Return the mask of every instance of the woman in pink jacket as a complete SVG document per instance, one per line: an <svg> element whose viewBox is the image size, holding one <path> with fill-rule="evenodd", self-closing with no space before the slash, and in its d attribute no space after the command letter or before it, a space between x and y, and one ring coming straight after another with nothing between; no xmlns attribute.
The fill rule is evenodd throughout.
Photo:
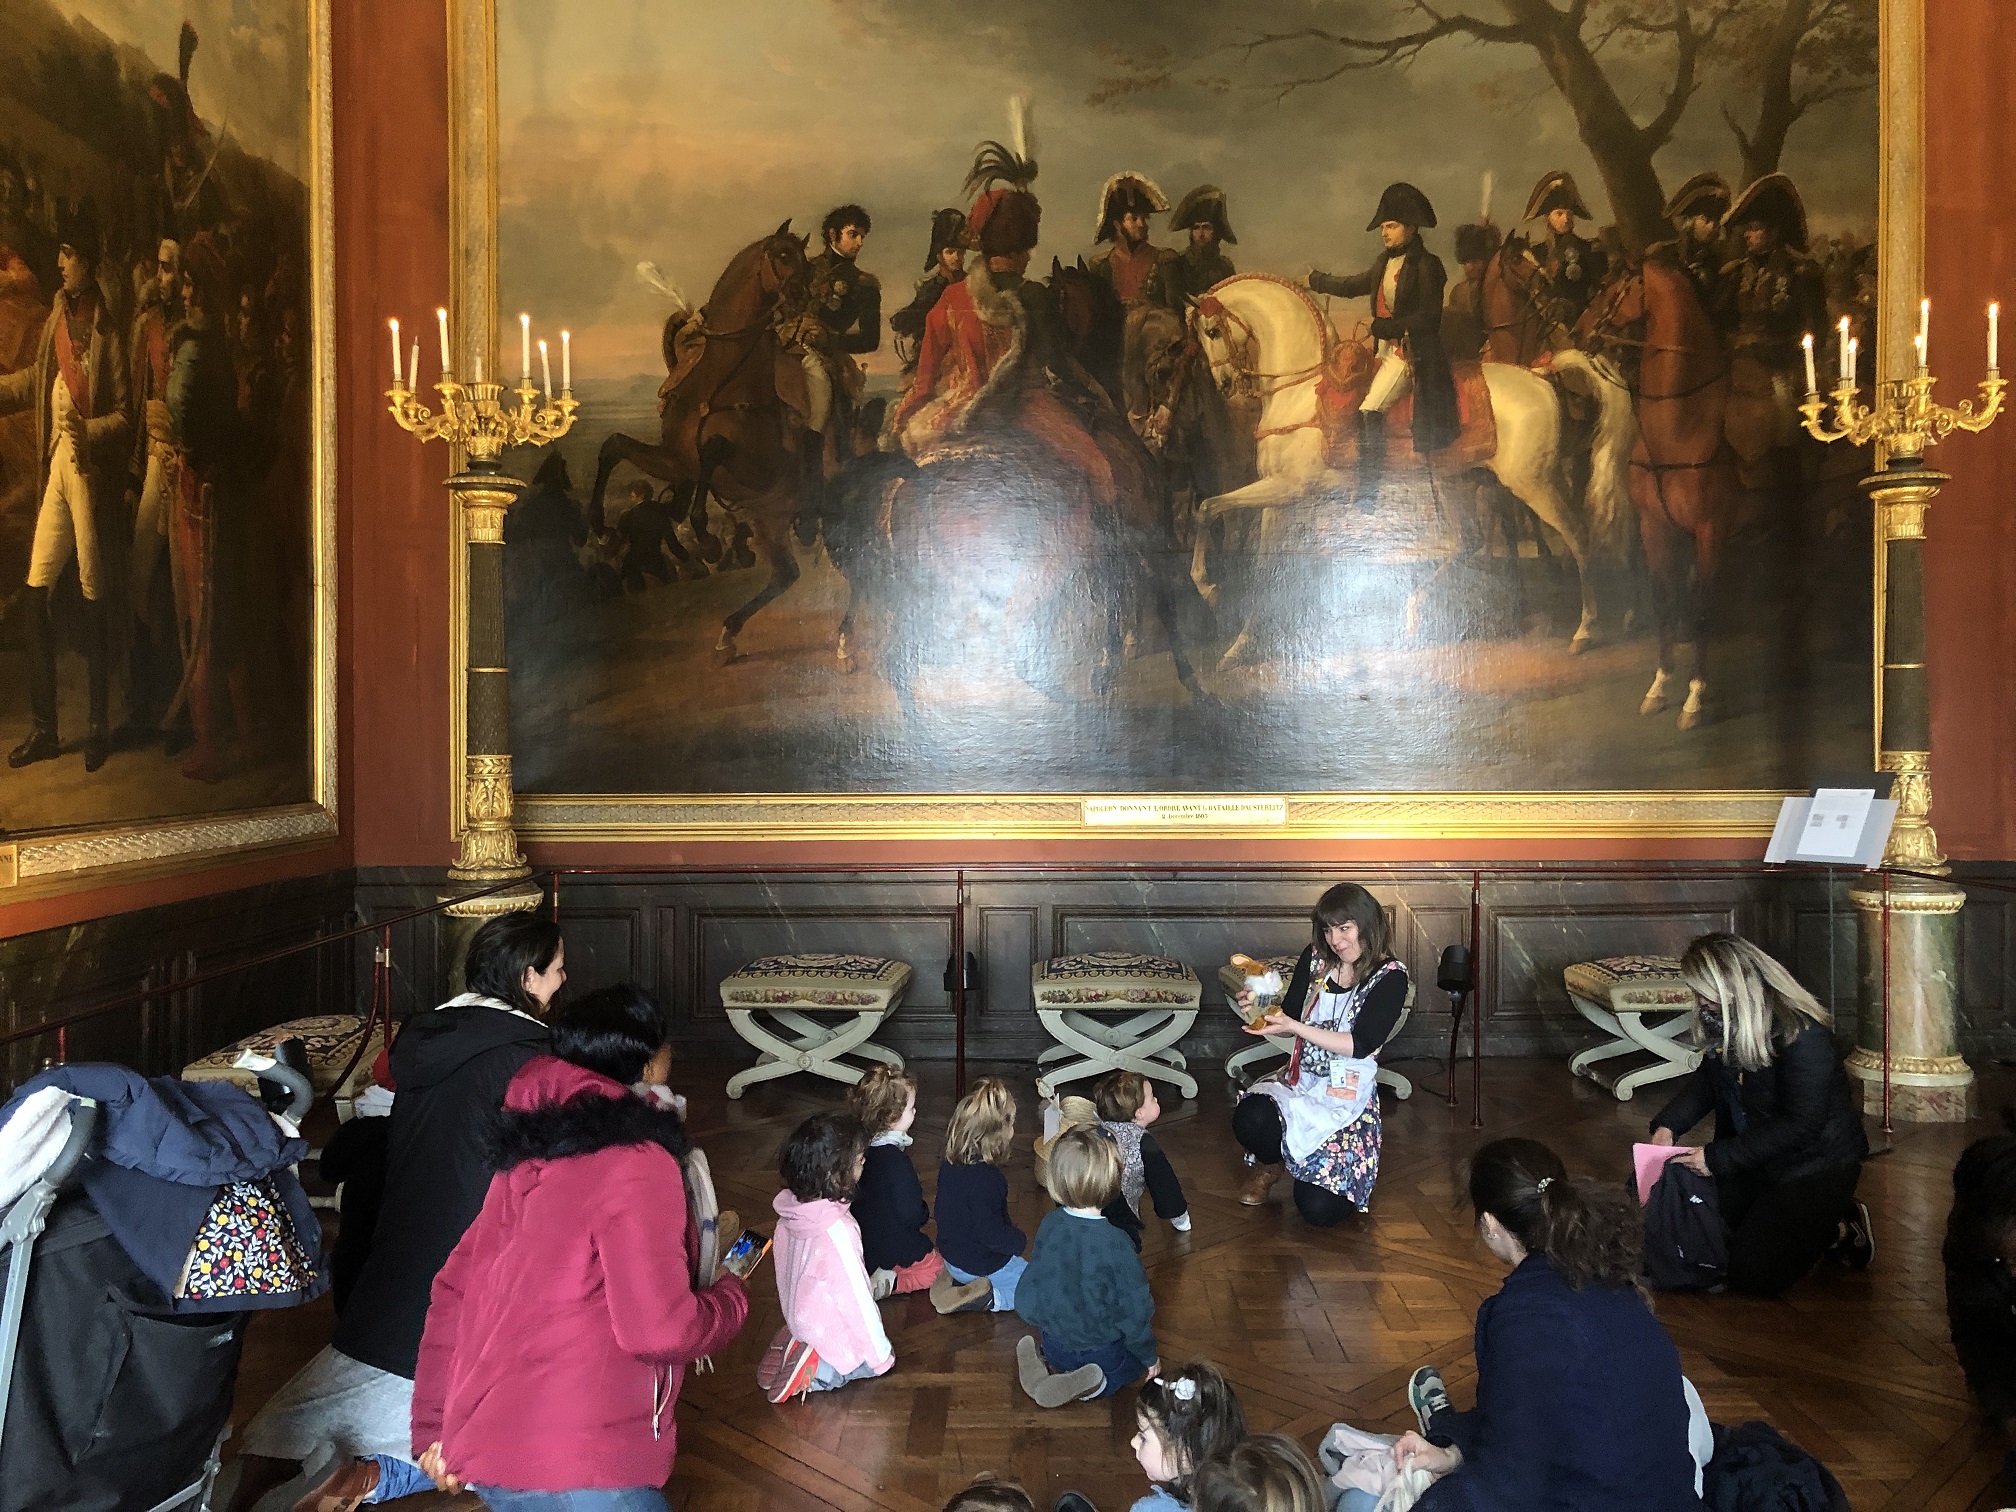
<svg viewBox="0 0 2016 1512"><path fill-rule="evenodd" d="M772 1202L779 1219L773 1255L785 1326L773 1340L758 1370L758 1383L774 1403L810 1391L832 1389L853 1380L884 1374L893 1366L893 1352L878 1313L864 1266L861 1232L849 1206L864 1167L867 1138L862 1122L848 1114L819 1114L805 1120L791 1135L780 1157L780 1175L788 1188Z"/></svg>
<svg viewBox="0 0 2016 1512"><path fill-rule="evenodd" d="M563 1507L580 1512L661 1512L675 1452L674 1407L687 1365L728 1345L744 1324L749 1303L740 1280L725 1274L698 1292L691 1282L698 1237L690 1231L679 1156L688 1146L678 1115L630 1092L664 1038L655 1004L634 986L598 992L551 1014L553 1055L530 1060L510 1082L496 1134L497 1167L481 1211L434 1282L415 1379L412 1432L418 1462L448 1490L467 1485L494 1512L530 1512Z"/></svg>

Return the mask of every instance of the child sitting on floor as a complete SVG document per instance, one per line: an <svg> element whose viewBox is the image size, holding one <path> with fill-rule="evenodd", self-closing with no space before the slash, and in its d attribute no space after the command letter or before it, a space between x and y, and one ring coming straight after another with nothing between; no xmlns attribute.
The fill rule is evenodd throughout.
<svg viewBox="0 0 2016 1512"><path fill-rule="evenodd" d="M1300 1443L1284 1434L1264 1433L1249 1436L1226 1453L1200 1466L1192 1484L1194 1512L1322 1512L1326 1501L1319 1473Z"/></svg>
<svg viewBox="0 0 2016 1512"><path fill-rule="evenodd" d="M1142 1376L1159 1373L1159 1356L1151 1325L1155 1305L1137 1252L1100 1211L1120 1189L1120 1157L1112 1140L1097 1127L1077 1127L1060 1134L1049 1157L1050 1191L1060 1207L1043 1218L1019 1290L1017 1311L1040 1332L1018 1342L1018 1375L1025 1392L1046 1408L1108 1396Z"/></svg>
<svg viewBox="0 0 2016 1512"><path fill-rule="evenodd" d="M916 1078L905 1070L879 1063L870 1067L847 1095L848 1111L860 1120L869 1139L864 1169L850 1208L862 1234L863 1257L875 1299L927 1289L943 1271L944 1261L922 1229L931 1216L908 1150L913 1141L909 1132L916 1115Z"/></svg>
<svg viewBox="0 0 2016 1512"><path fill-rule="evenodd" d="M1248 1436L1243 1411L1235 1393L1215 1367L1202 1363L1187 1365L1143 1384L1136 1402L1137 1431L1130 1444L1151 1485L1150 1493L1134 1502L1129 1512L1183 1512L1191 1506L1191 1481L1199 1466L1228 1452ZM1075 1492L1065 1492L1053 1512L1097 1512L1090 1501Z"/></svg>
<svg viewBox="0 0 2016 1512"><path fill-rule="evenodd" d="M773 1199L778 1221L774 1251L777 1285L786 1326L773 1339L758 1370L758 1382L772 1402L886 1373L893 1365L893 1352L871 1295L863 1263L861 1232L848 1208L863 1170L867 1140L860 1121L849 1114L819 1114L805 1120L791 1135L780 1156L779 1173L787 1188Z"/></svg>
<svg viewBox="0 0 2016 1512"><path fill-rule="evenodd" d="M990 1474L982 1473L972 1484L958 1492L945 1504L941 1512L1035 1512L1034 1502L1019 1484L999 1481Z"/></svg>
<svg viewBox="0 0 2016 1512"><path fill-rule="evenodd" d="M1122 1163L1121 1193L1106 1207L1105 1216L1128 1235L1138 1252L1144 1233L1140 1207L1144 1192L1152 1198L1156 1214L1182 1233L1192 1227L1186 1197L1170 1163L1153 1136L1147 1132L1161 1112L1152 1082L1139 1072L1121 1070L1102 1078L1093 1089L1101 1126L1118 1146Z"/></svg>
<svg viewBox="0 0 2016 1512"><path fill-rule="evenodd" d="M956 1106L948 1127L936 1194L938 1238L946 1269L931 1286L932 1303L940 1313L982 1310L1007 1311L1015 1308L1018 1282L1028 1265L1022 1254L1028 1240L1009 1218L1006 1177L999 1167L1011 1151L1017 1110L1012 1094L1000 1078L988 1077L978 1080Z"/></svg>

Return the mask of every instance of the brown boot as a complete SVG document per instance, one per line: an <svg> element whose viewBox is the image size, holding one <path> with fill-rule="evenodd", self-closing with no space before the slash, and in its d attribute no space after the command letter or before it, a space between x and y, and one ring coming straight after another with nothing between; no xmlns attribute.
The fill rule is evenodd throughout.
<svg viewBox="0 0 2016 1512"><path fill-rule="evenodd" d="M1243 1206L1258 1206L1265 1203L1280 1172L1279 1165L1253 1164L1245 1167L1238 1191L1238 1200Z"/></svg>

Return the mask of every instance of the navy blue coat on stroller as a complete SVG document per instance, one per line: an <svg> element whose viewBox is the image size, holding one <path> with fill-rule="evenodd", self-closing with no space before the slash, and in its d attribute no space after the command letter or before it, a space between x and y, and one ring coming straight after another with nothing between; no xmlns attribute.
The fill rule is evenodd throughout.
<svg viewBox="0 0 2016 1512"><path fill-rule="evenodd" d="M244 1333L252 1311L310 1300L328 1287L319 1226L291 1166L307 1152L252 1096L229 1084L149 1080L121 1066L82 1064L48 1070L23 1085L0 1111L0 1203L27 1184L0 1216L0 1297L0 1512L59 1507L76 1512L156 1512L206 1508L229 1416ZM273 1076L295 1093L295 1117L306 1111L308 1083L283 1065Z"/></svg>

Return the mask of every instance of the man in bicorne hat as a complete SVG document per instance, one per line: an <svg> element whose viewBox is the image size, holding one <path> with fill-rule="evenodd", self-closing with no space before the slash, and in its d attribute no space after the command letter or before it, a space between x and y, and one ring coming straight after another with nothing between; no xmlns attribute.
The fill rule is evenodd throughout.
<svg viewBox="0 0 2016 1512"><path fill-rule="evenodd" d="M956 208L942 208L933 213L930 244L925 263L926 276L917 283L912 302L890 316L889 322L905 374L914 372L927 318L945 291L965 278L967 222L964 212Z"/></svg>
<svg viewBox="0 0 2016 1512"><path fill-rule="evenodd" d="M1102 191L1095 244L1114 244L1089 262L1089 270L1109 283L1125 308L1161 302L1161 266L1175 254L1150 243L1149 215L1169 210L1165 194L1143 174L1122 171L1109 178Z"/></svg>
<svg viewBox="0 0 2016 1512"><path fill-rule="evenodd" d="M980 254L964 279L944 290L926 320L914 380L889 419L888 430L915 461L927 463L938 449L993 424L1010 425L1029 436L1085 479L1092 499L1110 505L1117 497L1113 468L1084 422L1046 381L1046 373L1066 373L1070 368L1049 289L1024 275L1039 235L1041 207L1028 187L1038 171L1034 160L997 142L983 143L966 185L980 191L967 215L968 237Z"/></svg>
<svg viewBox="0 0 2016 1512"><path fill-rule="evenodd" d="M1188 232L1188 243L1182 251L1165 259L1161 266L1161 304L1181 314L1188 302L1235 275L1236 269L1221 247L1237 242L1229 223L1225 193L1214 185L1207 184L1190 190L1179 202L1169 222L1171 232Z"/></svg>
<svg viewBox="0 0 2016 1512"><path fill-rule="evenodd" d="M1372 329L1379 366L1360 406L1358 508L1373 507L1385 460L1385 411L1412 391L1414 397L1411 434L1416 451L1424 458L1454 442L1460 430L1455 388L1440 332L1446 275L1441 261L1421 244L1419 230L1436 226L1434 210L1422 191L1407 182L1388 185L1366 230L1379 232L1382 248L1371 268L1361 275L1334 276L1311 269L1307 284L1315 292L1372 299Z"/></svg>
<svg viewBox="0 0 2016 1512"><path fill-rule="evenodd" d="M55 650L50 604L53 589L72 558L76 560L83 597L89 721L84 750L86 771L97 771L109 753L109 659L107 607L111 592L102 545L122 490L128 459L128 369L120 336L95 277L101 242L89 204L65 215L59 228L58 267L62 280L41 335L33 365L0 378L0 415L35 409L40 493L24 606L32 730L8 755L8 765L18 768L59 755Z"/></svg>
<svg viewBox="0 0 2016 1512"><path fill-rule="evenodd" d="M1796 441L1800 419L1796 408L1804 386L1802 338L1806 332L1823 333L1829 328L1825 284L1822 268L1807 254L1808 228L1802 200L1792 181L1781 172L1760 177L1743 192L1725 217L1724 225L1742 251L1739 259L1724 266L1721 277L1731 309L1732 410L1740 405L1747 385L1743 368L1753 363L1767 375L1775 421L1770 438L1772 447L1788 448ZM1731 430L1747 485L1758 486L1764 481L1753 446L1744 445L1732 414Z"/></svg>
<svg viewBox="0 0 2016 1512"><path fill-rule="evenodd" d="M1733 202L1733 192L1720 173L1710 170L1695 174L1681 185L1664 207L1663 216L1675 229L1674 240L1655 244L1647 253L1665 252L1686 271L1710 317L1720 319L1728 304L1722 282L1722 270L1730 261L1721 225Z"/></svg>
<svg viewBox="0 0 2016 1512"><path fill-rule="evenodd" d="M1548 318L1564 332L1572 331L1607 271L1607 261L1601 249L1575 231L1576 220L1594 220L1570 172L1557 169L1541 177L1529 198L1525 221L1546 218L1546 233L1533 249L1542 272L1542 303Z"/></svg>

